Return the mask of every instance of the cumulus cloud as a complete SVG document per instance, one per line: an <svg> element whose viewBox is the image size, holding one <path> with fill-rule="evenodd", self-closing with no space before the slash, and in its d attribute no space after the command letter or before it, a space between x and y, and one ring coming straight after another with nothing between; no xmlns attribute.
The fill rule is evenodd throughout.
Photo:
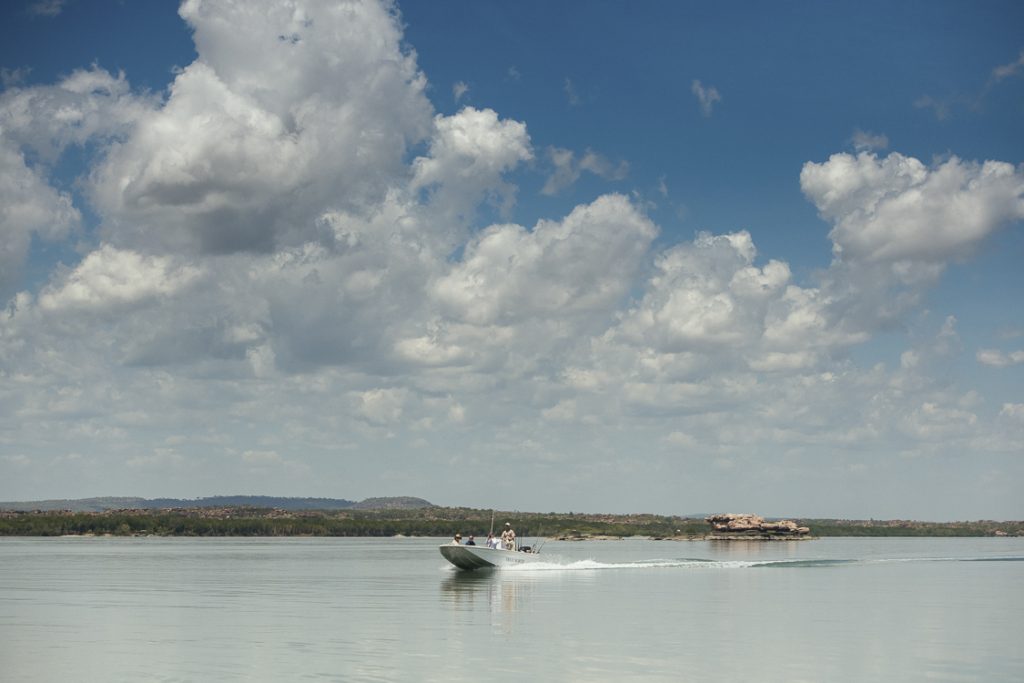
<svg viewBox="0 0 1024 683"><path fill-rule="evenodd" d="M81 214L70 193L52 186L48 171L69 146L85 147L87 143L115 141L128 132L133 124L154 107L155 99L133 95L123 74L115 76L95 67L89 70L77 70L54 86L13 87L0 94L0 298L7 301L19 279L33 236L44 242L53 242L66 238L81 225Z"/></svg>
<svg viewBox="0 0 1024 683"><path fill-rule="evenodd" d="M649 281L644 297L623 319L620 331L623 338L667 352L745 346L761 336L769 303L784 295L791 275L786 263L771 261L761 269L753 264L756 250L749 233L742 232L726 235L701 234L692 244L677 245L660 254L655 263L655 273Z"/></svg>
<svg viewBox="0 0 1024 683"><path fill-rule="evenodd" d="M502 210L510 209L515 199L515 188L502 179L502 175L534 157L524 123L510 120L501 120L494 110L466 107L453 116L437 115L434 120L434 132L427 155L414 160L411 187L415 190L427 190L431 193L430 202L439 212L436 220L447 220L457 224L465 224L472 216L472 210L484 198Z"/></svg>
<svg viewBox="0 0 1024 683"><path fill-rule="evenodd" d="M39 306L47 311L85 310L90 311L136 303L152 297L172 295L196 280L200 272L193 266L175 264L167 257L144 256L131 251L115 249L107 244L85 256L80 264L58 283L43 290L39 298Z"/></svg>
<svg viewBox="0 0 1024 683"><path fill-rule="evenodd" d="M817 207L820 215L832 224L833 261L819 286L832 328L852 334L869 334L899 325L904 315L920 302L922 294L937 282L949 263L967 258L990 235L1024 216L1024 172L1007 163L995 161L972 162L953 156L930 165L895 152L883 157L867 152L833 154L826 162L806 162L800 174L801 190Z"/></svg>
<svg viewBox="0 0 1024 683"><path fill-rule="evenodd" d="M88 142L119 140L128 134L139 120L152 112L159 102L155 96L134 94L124 74L114 75L95 66L87 70L76 70L53 86L13 87L0 94L0 128L3 138L20 147L32 150L44 163L52 164L71 145L83 146Z"/></svg>
<svg viewBox="0 0 1024 683"><path fill-rule="evenodd" d="M141 118L153 112L159 101L154 95L135 95L123 73L116 76L97 67L87 70L77 70L53 86L13 87L0 94L0 128L4 139L10 143L33 151L44 163L53 164L69 146L122 139Z"/></svg>
<svg viewBox="0 0 1024 683"><path fill-rule="evenodd" d="M917 159L894 153L880 159L873 154L863 152L857 155L836 154L823 163L808 162L801 171L800 180L803 192L834 225L830 235L835 256L844 261L941 263L962 256L994 231L1010 222L1024 217L1024 173L1003 161L971 162L952 157L929 168Z"/></svg>
<svg viewBox="0 0 1024 683"><path fill-rule="evenodd" d="M104 217L104 237L111 243L138 249L189 250L194 253L264 252L316 238L316 221L324 206L345 210L379 200L390 184L404 173L403 158L409 144L423 138L430 130L431 109L423 93L425 82L412 55L403 52L397 17L379 3L310 3L302 6L268 5L267 11L251 12L249 7L190 0L179 11L192 28L199 57L175 78L166 105L139 120L130 138L112 150L104 164L93 173L92 197Z"/></svg>
<svg viewBox="0 0 1024 683"><path fill-rule="evenodd" d="M561 316L598 311L609 313L622 301L656 231L655 226L622 195L606 195L589 204L577 207L562 222L540 221L531 232L517 225L492 226L477 236L465 247L463 259L433 285L433 296L453 318L476 324L488 324L518 320L531 316Z"/></svg>

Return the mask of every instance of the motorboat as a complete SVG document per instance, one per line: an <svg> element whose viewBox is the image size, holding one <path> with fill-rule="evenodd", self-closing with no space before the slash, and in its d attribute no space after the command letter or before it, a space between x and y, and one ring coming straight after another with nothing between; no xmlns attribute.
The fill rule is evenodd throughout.
<svg viewBox="0 0 1024 683"><path fill-rule="evenodd" d="M452 564L460 569L469 571L481 569L488 569L519 566L540 561L540 555L531 548L523 548L516 550L508 550L483 546L446 544L439 547L441 555Z"/></svg>

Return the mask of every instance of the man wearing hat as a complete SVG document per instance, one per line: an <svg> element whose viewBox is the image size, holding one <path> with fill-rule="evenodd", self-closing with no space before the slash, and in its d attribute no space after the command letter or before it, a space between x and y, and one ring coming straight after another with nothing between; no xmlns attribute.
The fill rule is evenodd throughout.
<svg viewBox="0 0 1024 683"><path fill-rule="evenodd" d="M516 535L509 522L506 522L504 530L501 535L503 545L506 550L515 550L515 543Z"/></svg>
<svg viewBox="0 0 1024 683"><path fill-rule="evenodd" d="M460 533L456 533L453 538L453 539L450 544L453 545L461 545L461 535Z"/></svg>

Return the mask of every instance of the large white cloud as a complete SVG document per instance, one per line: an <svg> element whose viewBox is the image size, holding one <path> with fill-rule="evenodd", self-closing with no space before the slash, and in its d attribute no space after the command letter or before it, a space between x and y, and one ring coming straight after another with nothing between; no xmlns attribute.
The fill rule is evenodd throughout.
<svg viewBox="0 0 1024 683"><path fill-rule="evenodd" d="M789 283L790 271L786 264L774 260L761 269L752 264L756 251L749 233L742 232L723 236L701 235L691 244L679 245L667 250L657 258L655 275L650 279L643 301L625 317L622 327L623 337L667 351L721 347L739 348L759 339L767 305Z"/></svg>
<svg viewBox="0 0 1024 683"><path fill-rule="evenodd" d="M597 311L607 315L621 304L657 231L652 223L622 195L606 195L587 205L577 207L562 222L542 221L530 232L517 225L492 226L473 238L465 248L462 261L434 284L433 295L453 318L477 324L514 321L533 316L566 316Z"/></svg>
<svg viewBox="0 0 1024 683"><path fill-rule="evenodd" d="M477 205L485 198L502 211L509 210L515 200L515 187L503 180L503 175L521 163L534 158L525 124L509 120L500 120L496 112L490 109L478 110L468 106L452 116L437 115L428 155L413 161L412 190L428 190L434 213L433 219L461 226L468 224Z"/></svg>
<svg viewBox="0 0 1024 683"><path fill-rule="evenodd" d="M866 151L857 155L835 154L823 163L807 162L799 176L804 194L817 206L822 216L832 223L833 262L820 284L831 328L850 335L869 335L881 329L894 329L920 301L923 293L936 283L950 262L967 259L990 234L1024 217L1024 172L1003 161L971 162L952 157L929 166L916 159L894 153L882 158Z"/></svg>
<svg viewBox="0 0 1024 683"><path fill-rule="evenodd" d="M857 155L836 154L823 163L808 162L800 174L801 187L825 218L835 222L831 233L836 257L845 261L942 263L963 256L988 235L1008 222L1024 218L1024 173L1006 162L990 161L975 163L952 157L929 168L917 159L894 153L882 159L871 153L864 152Z"/></svg>
<svg viewBox="0 0 1024 683"><path fill-rule="evenodd" d="M93 197L104 218L104 236L112 243L139 249L188 250L198 253L267 251L317 238L316 220L325 209L350 209L376 203L405 172L403 157L410 144L429 133L432 109L423 94L425 83L412 55L403 50L397 16L384 4L374 2L230 3L193 1L182 4L181 14L193 28L199 58L176 77L166 105L140 121L130 138L112 150L106 163L93 174Z"/></svg>

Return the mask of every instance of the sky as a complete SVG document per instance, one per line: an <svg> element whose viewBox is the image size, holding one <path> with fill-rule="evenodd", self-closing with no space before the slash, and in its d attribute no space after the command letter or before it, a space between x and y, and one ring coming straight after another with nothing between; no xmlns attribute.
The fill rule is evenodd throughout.
<svg viewBox="0 0 1024 683"><path fill-rule="evenodd" d="M3 3L0 35L0 500L129 496L190 498L222 494L335 497L418 496L440 505L531 511L685 514L725 511L785 516L947 520L1024 518L1024 137L1024 5L1018 2L551 2L210 1L27 0Z"/></svg>

